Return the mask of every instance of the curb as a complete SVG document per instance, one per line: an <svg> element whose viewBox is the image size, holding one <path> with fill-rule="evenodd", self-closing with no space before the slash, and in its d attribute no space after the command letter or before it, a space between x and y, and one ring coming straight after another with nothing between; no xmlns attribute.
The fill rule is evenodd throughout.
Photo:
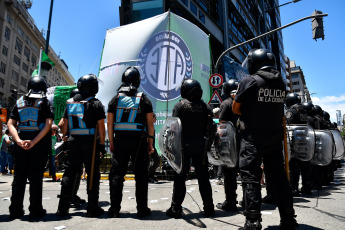
<svg viewBox="0 0 345 230"><path fill-rule="evenodd" d="M134 174L126 174L124 178L126 180L134 180L135 178ZM109 180L109 174L100 174L100 179L103 180ZM63 173L56 173L56 177L57 179L61 179L63 177ZM53 177L49 175L49 172L44 172L44 178L51 178ZM86 176L87 178L87 175Z"/></svg>

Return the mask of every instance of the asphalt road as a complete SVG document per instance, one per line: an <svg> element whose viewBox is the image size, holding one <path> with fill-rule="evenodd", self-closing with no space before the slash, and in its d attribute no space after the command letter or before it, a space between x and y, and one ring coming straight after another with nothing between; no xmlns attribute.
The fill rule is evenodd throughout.
<svg viewBox="0 0 345 230"><path fill-rule="evenodd" d="M165 216L165 211L170 207L172 192L172 181L161 181L157 184L149 184L149 206L152 210L152 215L142 219L136 218L135 181L131 180L127 180L123 189L122 214L121 218L108 218L107 213L98 218L85 218L86 204L79 209L70 209L71 216L67 218L61 218L54 215L57 209L58 201L57 196L60 192L60 183L53 182L48 178L44 178L43 199L43 205L47 212L46 216L36 221L28 221L29 191L29 183L26 189L24 204L24 208L26 213L23 218L12 221L8 221L9 216L8 209L10 202L12 176L0 176L0 229L12 230L17 229L23 230L24 229L95 229L99 230L104 229L194 229L202 228L217 229L237 229L243 226L245 218L242 214L243 208L240 207L238 213L225 212L216 208L216 216L212 218L207 218L202 215L202 203L198 188L197 180L193 179L186 182L187 186L187 193L183 204L184 210L182 219L171 219ZM344 166L336 172L335 181L329 186L325 187L320 191L314 191L311 196L294 198L294 205L299 225L299 229L311 230L326 229L345 229L345 175ZM276 206L264 204L262 207L262 220L263 229L278 229L279 221L279 214ZM110 205L109 200L109 184L107 180L102 180L100 188L100 205L107 211ZM224 198L224 190L222 185L218 185L211 179L214 203L223 202ZM86 198L86 182L82 181L79 192L79 197ZM242 189L239 183L237 192L238 196L237 200L242 199ZM263 197L266 189L262 189Z"/></svg>

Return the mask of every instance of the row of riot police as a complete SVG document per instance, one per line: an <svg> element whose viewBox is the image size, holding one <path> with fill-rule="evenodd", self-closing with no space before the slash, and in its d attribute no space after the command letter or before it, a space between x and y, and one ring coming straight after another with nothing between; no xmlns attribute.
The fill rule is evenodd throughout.
<svg viewBox="0 0 345 230"><path fill-rule="evenodd" d="M136 177L136 189L138 217L143 217L149 215L151 211L147 206L148 174L148 155L154 151L152 143L154 134L152 105L149 99L142 93L137 91L140 84L140 75L138 69L129 66L122 76L122 84L114 98L109 102L108 111L108 128L110 143L110 149L113 153L111 173L109 177L111 206L108 213L110 217L118 217L121 206L123 182L129 159L134 163L134 173ZM80 181L80 169L84 163L87 175L87 190L88 200L86 216L91 217L102 215L105 211L98 205L100 176L99 170L100 162L100 153L105 154L105 125L104 121L106 117L103 104L95 96L98 91L98 81L96 76L91 73L80 78L77 83L79 93L75 95L66 102L66 108L60 123L64 137L68 136L67 143L69 153L66 157L64 174L62 179L60 199L56 215L61 216L69 216L69 209L75 198L76 188L75 184ZM45 79L39 76L31 77L28 83L28 93L22 96L15 104L8 123L9 130L12 134L15 145L14 154L16 158L16 168L12 185L12 191L11 204L9 208L10 214L10 220L21 218L24 214L23 203L26 184L27 179L30 183L30 194L29 219L36 219L44 216L46 212L42 205L42 192L43 174L51 146L51 128L54 115L53 108L46 96L47 86Z"/></svg>
<svg viewBox="0 0 345 230"><path fill-rule="evenodd" d="M333 179L333 172L340 166L339 162L344 153L344 146L340 134L335 125L330 122L330 117L328 112L322 110L320 106L314 105L310 102L301 102L300 96L295 93L289 93L286 98L286 104L287 108L286 115L290 155L289 165L290 173L290 182L292 190L294 196L299 196L301 193L305 195L311 195L312 189L319 190L325 185L328 185ZM302 188L299 190L298 186L300 175L302 179Z"/></svg>
<svg viewBox="0 0 345 230"><path fill-rule="evenodd" d="M184 182L191 158L196 168L200 191L204 204L205 216L212 216L214 212L211 192L208 180L202 179L201 175L206 175L205 156L208 156L209 163L223 167L224 175L224 183L226 198L224 202L217 205L219 209L230 211L237 211L236 177L238 168L242 179L244 214L246 218L244 229L261 229L261 184L262 170L261 165L263 161L267 182L273 187L272 191L277 199L279 212L281 218L280 229L295 229L298 225L295 218L292 192L284 168L284 161L282 152L284 105L286 90L282 77L276 69L275 57L271 51L264 49L255 49L250 51L243 64L248 70L250 74L239 83L232 80L223 84L223 95L225 99L220 107L219 121L214 131L209 127L214 127L206 118L212 116L205 103L201 101L201 85L192 80L185 80L181 87L181 94L184 99L174 107L173 118L169 118L161 130L159 137L160 148L163 154L176 171L174 183L173 202L167 213L168 217L181 218L182 209L181 205L186 192ZM183 89L188 84L193 89L191 94L183 94ZM213 138L217 155L209 152ZM217 133L216 137L212 137L212 133ZM205 140L209 142L205 146ZM181 139L181 129L183 134Z"/></svg>

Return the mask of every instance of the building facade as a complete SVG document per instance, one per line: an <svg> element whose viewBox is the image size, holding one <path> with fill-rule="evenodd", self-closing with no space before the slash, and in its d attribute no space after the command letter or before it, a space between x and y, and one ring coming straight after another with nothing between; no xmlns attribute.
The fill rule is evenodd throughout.
<svg viewBox="0 0 345 230"><path fill-rule="evenodd" d="M291 92L294 92L300 95L301 97L302 102L309 101L311 102L311 99L309 91L306 85L305 77L303 73L303 71L300 66L296 66L296 64L294 60L290 61L291 77L291 83L292 87Z"/></svg>
<svg viewBox="0 0 345 230"><path fill-rule="evenodd" d="M170 10L174 13L188 20L196 25L203 30L206 34L210 34L210 39L212 50L212 62L215 63L220 55L227 49L271 30L281 26L279 7L279 0L121 0L120 13L120 24L124 25L148 18ZM241 70L240 65L235 63L242 63L251 48L266 48L272 50L276 57L277 63L277 67L286 80L286 74L284 58L284 51L282 33L283 32L279 31L275 33L245 45L241 46L237 49L233 50L222 60L221 73L226 80L239 77L235 74Z"/></svg>
<svg viewBox="0 0 345 230"><path fill-rule="evenodd" d="M2 107L7 107L14 103L13 98L11 98L11 90L15 88L20 95L27 92L27 83L32 73L37 67L40 56L40 48L45 46L45 40L41 33L36 26L34 21L28 12L25 4L24 3L29 1L5 0L0 0L0 87L0 100ZM67 85L73 85L75 81L71 74L69 72L66 64L54 51L50 46L49 49L49 57L55 64L46 77L48 86Z"/></svg>

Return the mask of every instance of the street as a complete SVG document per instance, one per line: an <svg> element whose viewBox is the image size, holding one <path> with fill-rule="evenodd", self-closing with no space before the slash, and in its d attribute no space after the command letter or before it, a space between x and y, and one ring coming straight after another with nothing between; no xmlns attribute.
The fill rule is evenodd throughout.
<svg viewBox="0 0 345 230"><path fill-rule="evenodd" d="M168 219L164 212L170 207L173 181L161 181L157 184L149 184L149 206L152 210L151 216L141 219L136 219L135 180L126 180L124 185L121 218L116 219L108 218L107 213L98 218L85 218L86 204L79 209L70 208L71 217L61 218L55 215L58 204L57 196L60 192L61 185L57 182L52 182L50 178L44 178L43 189L43 206L47 211L47 215L36 221L28 221L29 191L29 185L26 189L24 204L25 214L23 218L8 222L9 215L8 208L10 204L12 175L0 176L0 229L84 229L179 229L196 229L200 228L219 229L237 229L243 226L245 218L241 213L244 209L239 206L240 213L232 213L223 211L216 208L216 214L214 218L205 218L201 212L203 206L198 189L198 184L196 179L186 181L187 193L183 205L184 209L182 219ZM294 205L300 229L312 230L321 229L344 229L345 223L345 178L344 167L335 171L335 181L329 186L323 187L322 191L313 191L313 195L306 197L294 197ZM262 223L263 229L278 229L279 223L279 214L276 206L263 204L262 209ZM100 204L106 212L109 207L109 182L101 179L100 190ZM216 185L215 180L211 180L214 204L225 201L223 185ZM86 181L82 181L78 195L86 200ZM238 180L237 198L239 202L242 198L242 188ZM263 187L261 195L265 196L266 191Z"/></svg>

